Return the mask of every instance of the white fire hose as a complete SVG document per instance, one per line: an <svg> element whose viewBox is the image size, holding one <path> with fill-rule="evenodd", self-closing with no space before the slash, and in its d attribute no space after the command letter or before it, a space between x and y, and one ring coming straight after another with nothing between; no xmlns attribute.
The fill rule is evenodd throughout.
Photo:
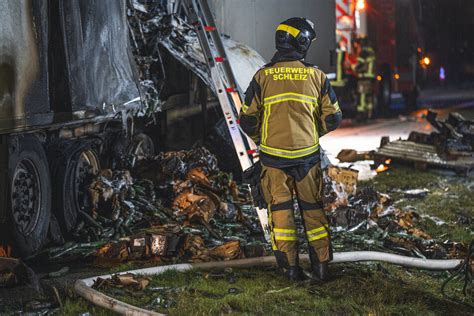
<svg viewBox="0 0 474 316"><path fill-rule="evenodd" d="M460 259L438 260L416 258L381 252L371 251L353 251L349 252L335 252L331 263L359 262L364 261L377 261L390 263L407 267L431 270L453 270L458 268L463 264L464 260ZM92 286L97 278L108 279L112 277L112 274L93 277L75 281L75 292L93 304L124 315L132 315L137 316L148 315L164 315L159 313L140 308L120 301L106 295L92 288ZM239 268L274 265L276 264L274 256L261 257L224 261L186 264L177 264L140 269L122 272L117 274L123 274L130 273L142 275L155 275L160 274L168 270L185 271L194 269L225 268ZM300 255L300 260L304 262L309 262L309 255Z"/></svg>

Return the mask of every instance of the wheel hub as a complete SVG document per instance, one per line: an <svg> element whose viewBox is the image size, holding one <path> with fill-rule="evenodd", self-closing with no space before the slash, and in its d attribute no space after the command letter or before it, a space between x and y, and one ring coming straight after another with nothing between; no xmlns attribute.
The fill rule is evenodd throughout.
<svg viewBox="0 0 474 316"><path fill-rule="evenodd" d="M41 208L41 183L38 172L33 162L27 159L26 159L19 162L15 170L12 184L11 197L12 213L14 222L20 232L26 235L30 234L34 229L38 221Z"/></svg>

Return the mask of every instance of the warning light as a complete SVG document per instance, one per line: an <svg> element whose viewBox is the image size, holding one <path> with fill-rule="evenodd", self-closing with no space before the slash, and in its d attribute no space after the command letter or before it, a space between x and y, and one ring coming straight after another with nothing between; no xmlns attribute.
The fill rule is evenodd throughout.
<svg viewBox="0 0 474 316"><path fill-rule="evenodd" d="M361 11L365 9L366 7L366 5L365 0L357 0L356 5L356 9L359 11Z"/></svg>
<svg viewBox="0 0 474 316"><path fill-rule="evenodd" d="M422 50L419 46L417 49L418 54L419 53L423 52L422 51Z"/></svg>
<svg viewBox="0 0 474 316"><path fill-rule="evenodd" d="M379 75L377 75L376 79L377 81L381 81L382 79L383 78Z"/></svg>
<svg viewBox="0 0 474 316"><path fill-rule="evenodd" d="M394 76L395 79L398 80L400 79L400 76L397 72Z"/></svg>
<svg viewBox="0 0 474 316"><path fill-rule="evenodd" d="M422 63L425 67L426 66L430 65L431 61L429 57L425 57L422 59Z"/></svg>
<svg viewBox="0 0 474 316"><path fill-rule="evenodd" d="M445 68L442 66L441 65L439 72L439 77L440 81L444 81L446 79L446 75Z"/></svg>

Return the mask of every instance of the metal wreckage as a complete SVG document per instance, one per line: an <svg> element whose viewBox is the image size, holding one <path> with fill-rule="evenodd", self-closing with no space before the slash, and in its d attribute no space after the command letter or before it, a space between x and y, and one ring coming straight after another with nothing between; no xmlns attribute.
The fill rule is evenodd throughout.
<svg viewBox="0 0 474 316"><path fill-rule="evenodd" d="M216 157L205 148L197 147L188 151L176 151L150 155L142 151L127 152L110 164L113 169L86 170L87 181L82 182L79 197L82 206L67 235L63 237L57 224L50 225L50 246L39 253L36 258L56 262L68 262L87 257L93 265L109 267L131 260L152 261L158 264L181 262L200 262L265 256L272 250L264 237L268 227L260 224L248 185L239 185L229 173L220 171ZM357 171L325 164L325 202L327 214L330 218L334 250L382 250L422 258L464 258L473 250L466 245L433 238L417 226L419 215L412 211L402 211L394 206L389 196L368 188L357 190ZM139 111L151 115L166 105L163 97L166 78L164 68L177 61L200 78L213 91L214 87L207 74L207 67L194 28L181 19L179 10L170 15L160 1L130 1L127 10L128 21L131 31L132 50L139 70L140 88L145 106ZM233 67L244 73L236 75L240 87L245 86L253 74L251 68L258 68L264 62L253 51L229 39L223 40L233 63L244 63L252 67ZM0 286L10 286L23 282L21 278L15 276L19 264L10 264L1 268ZM174 61L163 55L163 48L173 57ZM306 253L306 243L302 243L301 252Z"/></svg>

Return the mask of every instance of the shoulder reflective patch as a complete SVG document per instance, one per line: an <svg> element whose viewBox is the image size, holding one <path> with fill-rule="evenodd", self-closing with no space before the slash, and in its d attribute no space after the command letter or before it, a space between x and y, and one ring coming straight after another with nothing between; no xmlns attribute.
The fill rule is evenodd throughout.
<svg viewBox="0 0 474 316"><path fill-rule="evenodd" d="M287 32L292 35L292 36L296 38L300 32L301 31L291 26L285 24L281 24L277 26L277 31L283 31Z"/></svg>
<svg viewBox="0 0 474 316"><path fill-rule="evenodd" d="M306 103L318 105L318 100L315 96L301 94L290 92L286 93L285 93L272 96L264 98L264 102L265 106L273 104L290 100L299 102L304 103Z"/></svg>

